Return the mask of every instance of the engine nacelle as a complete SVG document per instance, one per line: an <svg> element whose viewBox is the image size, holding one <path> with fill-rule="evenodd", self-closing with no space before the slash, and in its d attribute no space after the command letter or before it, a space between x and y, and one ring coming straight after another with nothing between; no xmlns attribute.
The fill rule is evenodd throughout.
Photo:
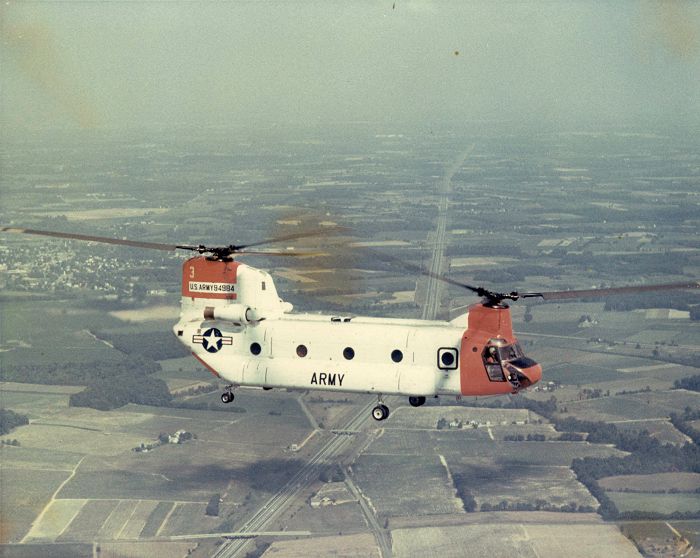
<svg viewBox="0 0 700 558"><path fill-rule="evenodd" d="M221 320L236 323L248 323L260 321L263 317L254 309L242 304L228 304L228 305L216 307L212 306L208 306L204 308L203 316L205 320Z"/></svg>

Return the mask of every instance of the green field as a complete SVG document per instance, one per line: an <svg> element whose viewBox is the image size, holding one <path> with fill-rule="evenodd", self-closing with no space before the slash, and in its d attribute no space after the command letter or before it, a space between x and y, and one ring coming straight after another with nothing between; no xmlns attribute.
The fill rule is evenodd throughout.
<svg viewBox="0 0 700 558"><path fill-rule="evenodd" d="M0 321L0 347L12 349L0 353L0 367L48 364L70 362L115 361L123 359L124 355L100 341L95 339L87 332L121 324L118 320L105 313L92 310L76 308L76 301L24 301L3 301L2 306L3 317Z"/></svg>
<svg viewBox="0 0 700 558"><path fill-rule="evenodd" d="M448 479L447 470L437 455L414 456L408 459L401 455L381 455L363 454L352 466L353 476L379 514L391 516L463 513L463 506L461 501L456 495ZM406 479L411 479L411 489L406 490Z"/></svg>
<svg viewBox="0 0 700 558"><path fill-rule="evenodd" d="M16 447L0 446L0 463L5 467L19 469L54 470L61 471L72 471L83 456L78 453L58 450L46 451L42 448Z"/></svg>
<svg viewBox="0 0 700 558"><path fill-rule="evenodd" d="M60 541L92 541L95 537L99 529L104 522L117 505L117 500L97 500L86 502L78 514L72 521L66 530L59 538Z"/></svg>
<svg viewBox="0 0 700 558"><path fill-rule="evenodd" d="M31 523L49 501L53 493L58 487L69 475L69 471L55 471L6 468L3 460L3 466L0 470L0 485L2 489L2 522L0 522L0 543L17 542L28 532ZM12 510L12 513L8 513L4 510Z"/></svg>
<svg viewBox="0 0 700 558"><path fill-rule="evenodd" d="M656 512L664 514L668 514L676 512L696 512L700 511L700 494L661 494L639 493L606 492L621 512L630 511L635 511Z"/></svg>
<svg viewBox="0 0 700 558"><path fill-rule="evenodd" d="M187 486L179 479L151 473L128 470L105 470L103 471L82 471L67 484L59 493L58 497L65 498L134 499L152 499L156 500L167 499L175 500L180 499L207 501L211 491L198 488L199 483L193 483L192 479L187 476ZM207 482L201 485L206 486Z"/></svg>
<svg viewBox="0 0 700 558"><path fill-rule="evenodd" d="M596 383L627 379L629 377L612 368L595 367L577 363L563 363L561 364L556 364L546 369L546 381L554 381L563 384L589 386Z"/></svg>
<svg viewBox="0 0 700 558"><path fill-rule="evenodd" d="M155 537L164 520L170 512L174 505L174 502L159 502L148 518L140 534L140 537L145 538Z"/></svg>
<svg viewBox="0 0 700 558"><path fill-rule="evenodd" d="M605 397L580 401L571 401L567 403L569 413L583 420L601 420L605 421L667 418L671 412L680 412L686 406L696 409L700 408L700 393L680 390L662 391L646 392Z"/></svg>

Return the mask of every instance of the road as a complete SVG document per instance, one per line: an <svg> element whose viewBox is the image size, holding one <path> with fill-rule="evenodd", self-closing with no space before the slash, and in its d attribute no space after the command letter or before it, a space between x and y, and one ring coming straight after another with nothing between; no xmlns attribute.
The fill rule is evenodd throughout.
<svg viewBox="0 0 700 558"><path fill-rule="evenodd" d="M439 185L440 199L438 203L438 217L436 231L434 235L434 244L433 251L429 265L427 269L434 275L443 275L444 252L446 241L447 213L453 178L469 155L473 152L475 146L471 144L455 161L447 170ZM425 297L422 309L422 319L435 319L439 311L444 283L430 276L426 276L425 285Z"/></svg>
<svg viewBox="0 0 700 558"><path fill-rule="evenodd" d="M294 499L301 492L307 489L318 480L322 467L328 464L336 462L336 458L344 452L355 440L353 436L339 435L327 441L290 480L255 513L248 520L237 532L241 533L265 531L265 527L271 523ZM230 558L244 555L244 550L251 541L245 539L236 539L224 543L213 556L217 558ZM370 416L370 411L375 404L375 400L371 400L358 411L341 430L360 430ZM389 554L382 554L386 558L391 556L390 545L381 541L382 537L378 537L379 547L388 546Z"/></svg>

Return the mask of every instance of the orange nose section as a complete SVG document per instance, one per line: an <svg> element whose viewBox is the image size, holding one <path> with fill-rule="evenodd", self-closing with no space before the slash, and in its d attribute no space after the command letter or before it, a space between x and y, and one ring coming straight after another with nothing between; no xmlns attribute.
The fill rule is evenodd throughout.
<svg viewBox="0 0 700 558"><path fill-rule="evenodd" d="M521 374L527 378L528 383L528 387L535 384L541 380L542 376L542 368L540 364L536 364L532 366L525 369L521 370Z"/></svg>

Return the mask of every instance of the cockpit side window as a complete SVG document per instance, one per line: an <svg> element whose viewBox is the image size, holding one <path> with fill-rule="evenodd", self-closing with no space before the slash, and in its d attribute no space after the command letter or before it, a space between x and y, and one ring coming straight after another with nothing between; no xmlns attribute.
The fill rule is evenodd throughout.
<svg viewBox="0 0 700 558"><path fill-rule="evenodd" d="M516 360L524 356L524 354L519 344L515 343L516 344L506 345L498 348L499 357L501 361L511 361Z"/></svg>
<svg viewBox="0 0 700 558"><path fill-rule="evenodd" d="M482 358L486 372L490 381L506 381L502 366L499 352L499 348L491 345L492 346L487 346L482 354Z"/></svg>

